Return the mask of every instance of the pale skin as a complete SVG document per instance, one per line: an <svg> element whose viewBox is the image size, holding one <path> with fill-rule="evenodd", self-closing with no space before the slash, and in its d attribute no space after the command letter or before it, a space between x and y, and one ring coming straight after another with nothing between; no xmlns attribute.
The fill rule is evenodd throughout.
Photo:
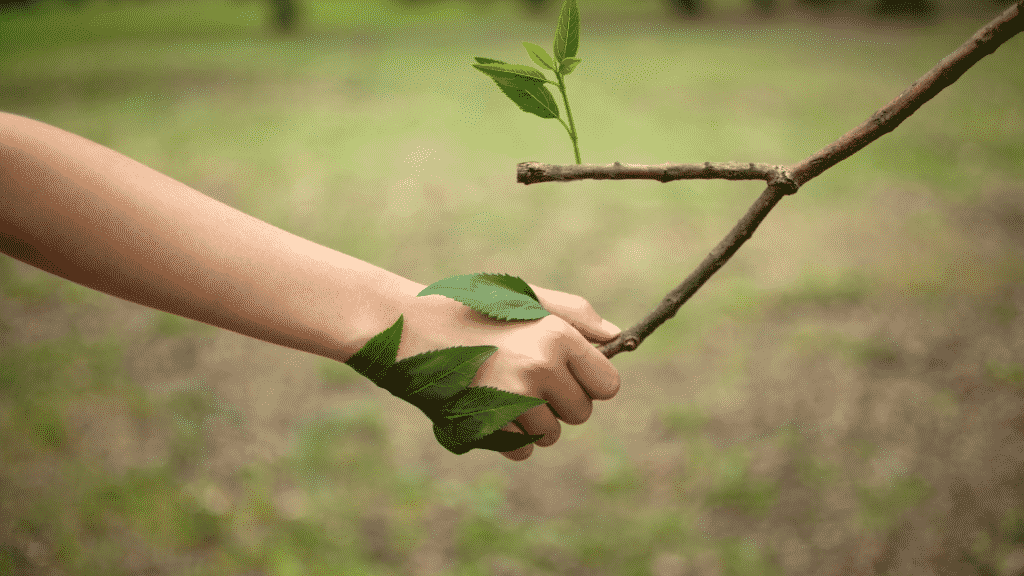
<svg viewBox="0 0 1024 576"><path fill-rule="evenodd" d="M237 210L100 144L30 118L0 112L0 252L66 279L116 297L283 346L345 362L369 340L404 315L404 328L398 352L398 360L431 350L459 346L497 345L498 349L482 366L472 382L547 400L549 404L532 408L502 429L545 436L535 444L550 447L561 435L560 421L578 426L592 414L592 401L614 398L620 387L619 371L593 345L614 339L621 330L599 316L583 297L530 285L551 315L533 322L496 321L441 295L415 296L426 286L283 230ZM514 461L526 460L533 452L533 444L502 455Z"/></svg>

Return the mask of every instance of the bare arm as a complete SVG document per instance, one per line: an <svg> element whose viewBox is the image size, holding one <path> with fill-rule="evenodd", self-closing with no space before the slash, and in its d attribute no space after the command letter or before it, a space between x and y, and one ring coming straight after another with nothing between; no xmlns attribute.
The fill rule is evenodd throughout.
<svg viewBox="0 0 1024 576"><path fill-rule="evenodd" d="M345 362L372 337L392 325L401 313L406 319L397 358L401 359L430 350L466 345L494 345L500 349L481 366L473 381L547 400L549 404L535 406L504 427L505 431L544 435L537 445L552 446L561 434L559 420L578 425L590 418L593 399L609 399L619 391L619 373L591 343L609 341L621 331L598 315L584 298L531 285L551 315L529 324L492 320L460 303L439 295L416 297L424 286L352 257L304 239L227 206L110 149L44 123L0 112L0 252L72 281L124 299L270 342ZM533 444L503 454L514 461L530 457Z"/></svg>
<svg viewBox="0 0 1024 576"><path fill-rule="evenodd" d="M28 118L0 112L0 252L69 280L130 301L267 341L344 362L375 334L388 327L422 286L378 267L297 236L234 209L121 154L79 136Z"/></svg>

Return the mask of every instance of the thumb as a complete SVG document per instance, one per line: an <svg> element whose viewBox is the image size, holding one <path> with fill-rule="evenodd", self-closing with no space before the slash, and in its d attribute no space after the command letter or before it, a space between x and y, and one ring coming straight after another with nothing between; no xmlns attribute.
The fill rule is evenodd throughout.
<svg viewBox="0 0 1024 576"><path fill-rule="evenodd" d="M566 320L584 336L587 340L591 341L606 342L612 340L621 334L621 329L606 319L598 317L596 321L582 319L578 316L567 318L560 314L555 314Z"/></svg>
<svg viewBox="0 0 1024 576"><path fill-rule="evenodd" d="M585 299L571 294L542 288L531 284L530 286L538 297L542 306L550 312L566 321L575 328L588 340L602 342L607 342L621 335L621 329L609 321L601 317Z"/></svg>
<svg viewBox="0 0 1024 576"><path fill-rule="evenodd" d="M595 334L599 340L604 341L612 340L621 334L621 329L606 319L602 319L602 323L597 330L598 334Z"/></svg>

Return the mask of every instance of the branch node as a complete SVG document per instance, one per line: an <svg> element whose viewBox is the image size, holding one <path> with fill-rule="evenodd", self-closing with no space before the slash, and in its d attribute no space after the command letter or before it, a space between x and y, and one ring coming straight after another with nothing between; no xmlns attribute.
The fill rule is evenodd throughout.
<svg viewBox="0 0 1024 576"><path fill-rule="evenodd" d="M781 188L784 195L791 195L797 192L799 186L796 182L791 172L785 166L775 165L772 176L767 180L768 185L777 188Z"/></svg>
<svg viewBox="0 0 1024 576"><path fill-rule="evenodd" d="M536 161L520 162L517 167L517 181L526 185L543 181L543 172L540 168L540 163Z"/></svg>
<svg viewBox="0 0 1024 576"><path fill-rule="evenodd" d="M628 337L623 343L622 348L627 351L634 351L638 347L639 343L635 337Z"/></svg>

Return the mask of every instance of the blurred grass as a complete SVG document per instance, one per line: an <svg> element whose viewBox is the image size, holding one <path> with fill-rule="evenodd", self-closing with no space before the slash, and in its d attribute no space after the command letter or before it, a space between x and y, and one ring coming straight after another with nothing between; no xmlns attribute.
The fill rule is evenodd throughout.
<svg viewBox="0 0 1024 576"><path fill-rule="evenodd" d="M1012 572L1024 515L1019 444L1021 325L1024 226L1020 39L1014 39L886 136L783 202L733 260L635 353L617 356L624 390L581 427L564 426L560 442L515 465L490 452L455 457L437 446L427 420L342 366L106 297L5 258L0 264L0 572L99 574L576 574L817 574L851 570L902 573L920 550L967 549L972 560L934 558L949 573ZM474 55L527 64L522 40L549 45L558 9L532 17L516 4L436 2L414 10L387 3L308 2L302 31L291 37L267 32L264 3L89 3L77 10L45 1L30 13L0 16L0 106L91 138L279 227L425 283L466 271L499 271L588 298L600 313L624 328L642 316L708 252L762 188L757 183L588 181L523 187L513 181L517 161L572 162L571 144L561 125L522 114L470 66ZM926 28L844 26L801 19L671 22L654 2L630 7L593 1L582 5L582 64L568 82L584 163L746 160L794 163L858 124L963 42L985 22L952 18Z"/></svg>

